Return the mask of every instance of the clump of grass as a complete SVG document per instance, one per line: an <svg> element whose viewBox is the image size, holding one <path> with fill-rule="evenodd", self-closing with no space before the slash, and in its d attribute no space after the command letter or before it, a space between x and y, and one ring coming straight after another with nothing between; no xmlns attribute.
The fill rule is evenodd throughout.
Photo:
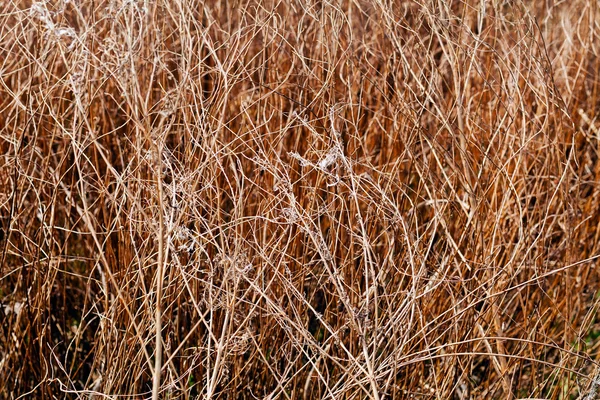
<svg viewBox="0 0 600 400"><path fill-rule="evenodd" d="M347 398L589 398L597 392L597 343L589 340L595 328L599 223L599 172L600 11L595 1L548 2L520 1L295 1L243 0L227 2L101 0L93 3L59 0L0 3L0 392L3 398L113 398Z"/></svg>

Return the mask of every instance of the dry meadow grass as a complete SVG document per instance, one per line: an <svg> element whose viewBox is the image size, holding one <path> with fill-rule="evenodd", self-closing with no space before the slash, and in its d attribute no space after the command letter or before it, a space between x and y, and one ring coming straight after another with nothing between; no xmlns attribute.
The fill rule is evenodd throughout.
<svg viewBox="0 0 600 400"><path fill-rule="evenodd" d="M599 288L600 222L600 6L596 0L547 1L469 0L233 0L227 1L153 0L3 0L0 9L0 397L50 399L507 399L511 398L592 399L600 392Z"/></svg>

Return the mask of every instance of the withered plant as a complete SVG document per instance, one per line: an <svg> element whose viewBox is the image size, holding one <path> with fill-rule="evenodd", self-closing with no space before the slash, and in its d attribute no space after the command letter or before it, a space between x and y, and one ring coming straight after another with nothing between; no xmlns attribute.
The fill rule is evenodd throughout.
<svg viewBox="0 0 600 400"><path fill-rule="evenodd" d="M598 297L600 240L600 12L597 0L544 1L506 0L234 0L224 1L168 0L5 0L0 3L0 396L7 399L426 399L595 398L600 393Z"/></svg>

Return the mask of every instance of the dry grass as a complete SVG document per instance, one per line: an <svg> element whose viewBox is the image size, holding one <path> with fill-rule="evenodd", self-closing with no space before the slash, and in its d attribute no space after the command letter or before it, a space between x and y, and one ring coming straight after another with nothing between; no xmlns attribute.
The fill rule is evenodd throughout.
<svg viewBox="0 0 600 400"><path fill-rule="evenodd" d="M600 9L596 0L530 1L245 0L206 2L183 0L7 1L0 2L0 391L2 398L307 399L389 399L594 398L600 389L598 308L600 199Z"/></svg>

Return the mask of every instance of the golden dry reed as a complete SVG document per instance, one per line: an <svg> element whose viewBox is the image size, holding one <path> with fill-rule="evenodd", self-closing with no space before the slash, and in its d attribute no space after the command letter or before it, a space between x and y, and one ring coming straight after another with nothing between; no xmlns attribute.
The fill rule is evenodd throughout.
<svg viewBox="0 0 600 400"><path fill-rule="evenodd" d="M596 0L286 0L93 0L0 1L0 397L7 399L525 399L594 399L600 390L598 307L600 239L600 6Z"/></svg>

